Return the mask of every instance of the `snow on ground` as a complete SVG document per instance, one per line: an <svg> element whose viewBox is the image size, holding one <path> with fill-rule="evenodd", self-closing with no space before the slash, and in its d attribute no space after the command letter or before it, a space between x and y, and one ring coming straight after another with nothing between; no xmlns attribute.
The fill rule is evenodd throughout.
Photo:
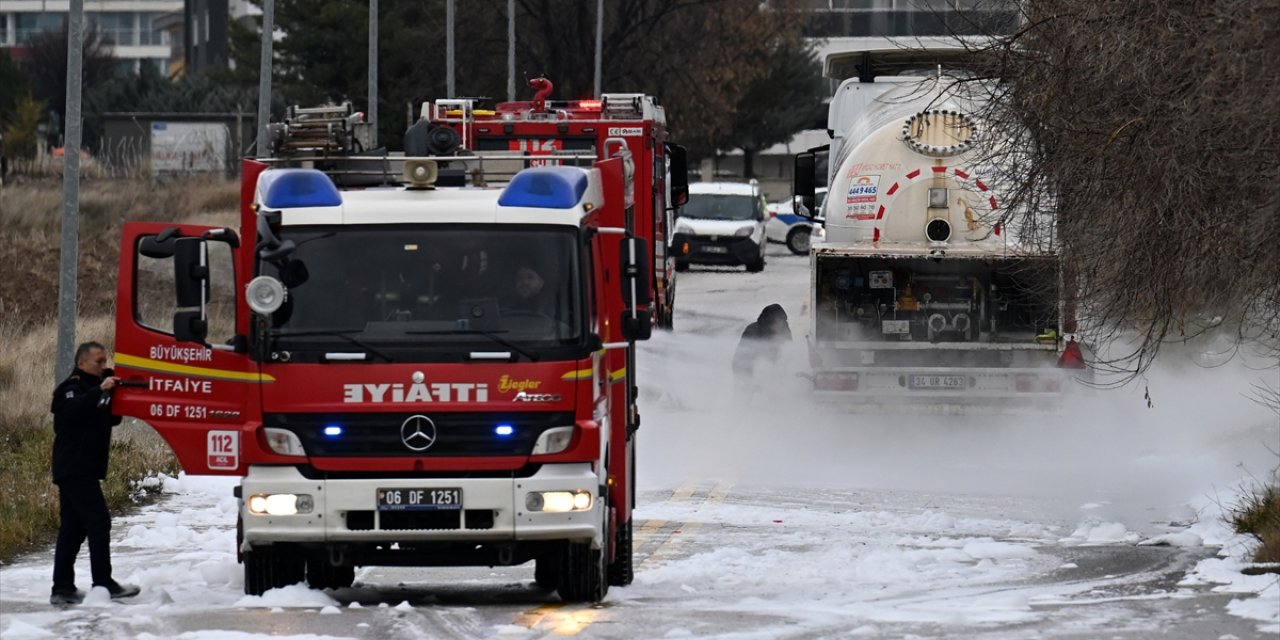
<svg viewBox="0 0 1280 640"><path fill-rule="evenodd" d="M767 301L748 295L750 281L735 288L695 290L695 278L685 278L681 296L699 295L702 303L678 318L677 334L657 333L641 352L643 423L640 433L640 488L654 493L699 479L760 494L761 500L714 505L652 500L637 507L641 520L683 522L684 552L642 564L633 587L611 591L609 599L624 608L662 597L673 607L758 614L772 612L817 628L851 619L846 635L876 637L897 622L1010 625L1045 615L1034 607L1071 595L1069 586L993 588L1071 567L1045 548L1115 544L1220 547L1219 556L1201 561L1179 586L1207 585L1235 597L1230 613L1257 622L1259 633L1280 634L1280 589L1274 576L1243 576L1250 540L1232 533L1221 520L1243 486L1274 471L1280 435L1275 416L1240 395L1256 372L1183 369L1152 372L1148 382L1155 406L1147 408L1142 387L1084 395L1062 416L1010 417L878 416L829 412L802 399L804 304L786 304L798 340L757 388L737 388L726 372L737 335ZM48 607L52 549L47 549L0 570L0 635L7 639L52 638L58 623L90 610L128 630L180 612L301 609L329 616L350 610L328 593L295 586L248 598L234 553L235 477L160 477L167 499L114 522L116 579L141 585L143 594L124 607L93 593L79 609L64 611ZM184 640L286 638L324 640L339 636L194 630L175 636ZM977 508L965 496L1006 496L1008 512L990 513L991 498ZM530 632L525 626L491 626L493 635L510 636ZM82 551L77 568L82 587L88 578L88 555ZM411 608L393 601L382 607Z"/></svg>

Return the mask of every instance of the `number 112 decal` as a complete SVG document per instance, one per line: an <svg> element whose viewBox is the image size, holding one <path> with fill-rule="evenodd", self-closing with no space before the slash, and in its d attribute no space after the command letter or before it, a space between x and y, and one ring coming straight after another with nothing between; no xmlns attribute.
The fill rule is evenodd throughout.
<svg viewBox="0 0 1280 640"><path fill-rule="evenodd" d="M207 435L207 464L210 469L226 469L233 470L238 468L239 443L240 431L209 431Z"/></svg>

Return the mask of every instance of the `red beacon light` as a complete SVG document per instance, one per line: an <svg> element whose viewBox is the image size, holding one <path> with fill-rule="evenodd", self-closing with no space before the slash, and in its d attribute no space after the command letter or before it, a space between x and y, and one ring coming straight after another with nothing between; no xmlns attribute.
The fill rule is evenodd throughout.
<svg viewBox="0 0 1280 640"><path fill-rule="evenodd" d="M601 111L603 107L603 101L598 99L586 99L584 100L578 100L576 104L577 109L587 111Z"/></svg>

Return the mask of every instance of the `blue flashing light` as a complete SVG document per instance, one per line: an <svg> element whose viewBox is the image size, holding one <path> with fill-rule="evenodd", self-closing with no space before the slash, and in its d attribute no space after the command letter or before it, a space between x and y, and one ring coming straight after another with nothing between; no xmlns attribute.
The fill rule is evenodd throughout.
<svg viewBox="0 0 1280 640"><path fill-rule="evenodd" d="M566 209L572 208L580 202L588 185L587 175L584 170L572 167L555 166L526 169L517 174L504 190L498 202L501 207L524 207Z"/></svg>
<svg viewBox="0 0 1280 640"><path fill-rule="evenodd" d="M501 437L506 437L511 435L514 433L514 429L512 425L506 424L502 424L495 427L495 434Z"/></svg>
<svg viewBox="0 0 1280 640"><path fill-rule="evenodd" d="M313 169L278 169L264 172L259 179L258 190L261 195L260 201L262 206L269 209L276 209L306 207L327 207L342 205L341 195L330 178L321 171Z"/></svg>
<svg viewBox="0 0 1280 640"><path fill-rule="evenodd" d="M342 427L337 425L329 425L324 428L324 433L326 436L335 437L340 436L343 432Z"/></svg>

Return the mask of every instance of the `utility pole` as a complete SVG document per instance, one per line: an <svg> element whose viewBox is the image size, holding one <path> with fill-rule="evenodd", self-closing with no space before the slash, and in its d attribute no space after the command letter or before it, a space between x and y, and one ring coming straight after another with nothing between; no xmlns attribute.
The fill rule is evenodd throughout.
<svg viewBox="0 0 1280 640"><path fill-rule="evenodd" d="M266 158L269 152L267 134L267 129L270 113L272 78L274 15L274 0L264 0L263 8L260 71L257 124L257 134L256 156L260 158Z"/></svg>
<svg viewBox="0 0 1280 640"><path fill-rule="evenodd" d="M603 28L604 0L597 0L597 14L594 79L594 97L599 98L602 94L602 46Z"/></svg>
<svg viewBox="0 0 1280 640"><path fill-rule="evenodd" d="M455 48L454 44L455 14L455 0L447 0L446 9L446 16L447 28L446 39L447 97L452 98L456 97L455 70Z"/></svg>
<svg viewBox="0 0 1280 640"><path fill-rule="evenodd" d="M368 101L367 114L370 125L370 140L371 148L377 148L378 93L378 0L370 0L369 16L368 21L369 34L368 53Z"/></svg>
<svg viewBox="0 0 1280 640"><path fill-rule="evenodd" d="M508 73L507 96L508 101L515 101L516 84L515 73L515 47L516 43L515 26L515 0L508 0Z"/></svg>
<svg viewBox="0 0 1280 640"><path fill-rule="evenodd" d="M57 350L55 362L54 385L72 371L76 338L78 262L78 217L81 132L82 59L84 36L84 0L71 0L69 10L67 62L66 109L64 116L66 134L64 142L63 205L61 232Z"/></svg>

